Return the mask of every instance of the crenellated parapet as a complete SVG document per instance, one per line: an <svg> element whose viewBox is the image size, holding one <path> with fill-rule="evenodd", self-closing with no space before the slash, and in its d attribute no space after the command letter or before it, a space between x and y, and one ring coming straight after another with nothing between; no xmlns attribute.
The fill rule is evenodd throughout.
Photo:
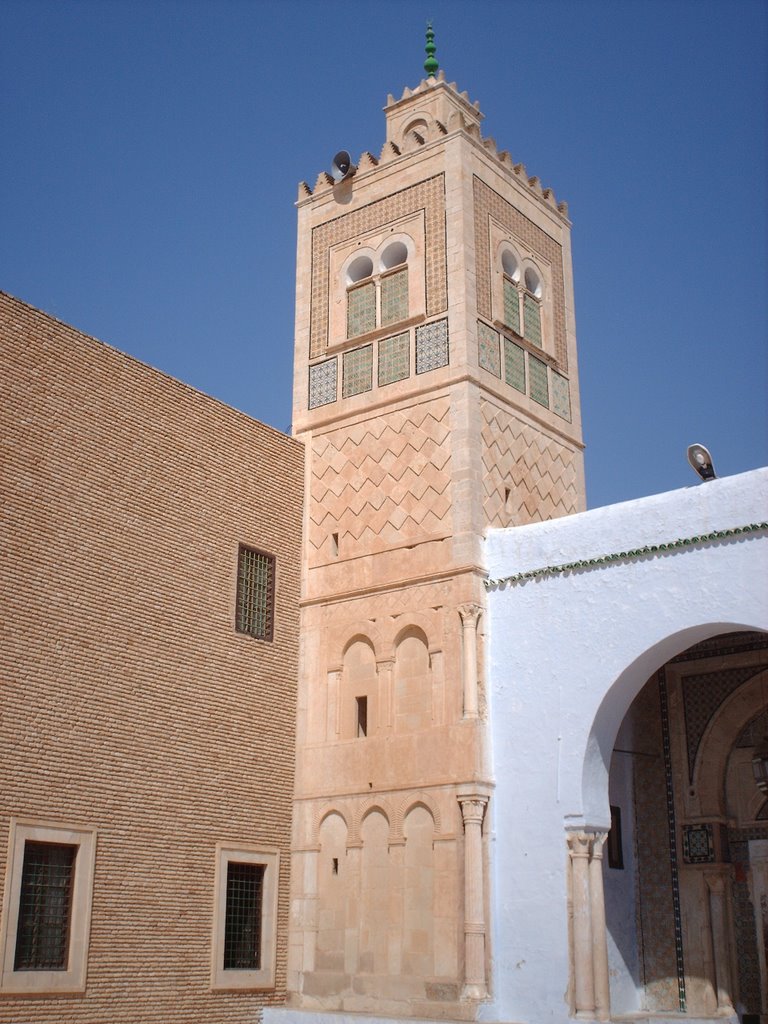
<svg viewBox="0 0 768 1024"><path fill-rule="evenodd" d="M373 170L380 164L385 164L409 155L456 132L460 132L472 139L503 169L506 175L527 189L537 200L568 219L568 204L564 201L558 201L553 190L543 186L538 176L529 176L524 164L514 161L507 150L499 150L493 137L482 135L480 124L484 117L477 101L471 101L466 91L460 92L455 82L447 83L442 69L436 76L424 79L413 89L406 87L398 100L389 94L384 110L387 120L387 138L378 161L370 152L364 152L357 163L357 176ZM333 178L324 170L319 176L313 190L305 181L299 184L298 203L334 189Z"/></svg>

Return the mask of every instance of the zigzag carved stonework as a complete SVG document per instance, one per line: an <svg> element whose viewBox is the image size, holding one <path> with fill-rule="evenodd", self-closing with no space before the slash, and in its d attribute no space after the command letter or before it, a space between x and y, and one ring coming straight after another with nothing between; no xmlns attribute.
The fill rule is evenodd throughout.
<svg viewBox="0 0 768 1024"><path fill-rule="evenodd" d="M317 436L313 439L309 536L311 565L327 561L329 538L333 532L340 536L344 555L359 555L401 546L406 542L444 537L450 534L450 450L446 442L449 432L449 398L440 398L405 410L388 412L360 423Z"/></svg>
<svg viewBox="0 0 768 1024"><path fill-rule="evenodd" d="M475 236L477 263L477 301L478 313L492 320L492 285L490 239L490 218L492 217L533 250L540 253L551 264L553 292L553 315L555 354L559 367L566 371L568 366L565 318L565 300L562 247L550 236L483 182L475 176L474 180Z"/></svg>
<svg viewBox="0 0 768 1024"><path fill-rule="evenodd" d="M539 429L525 423L487 401L481 403L483 422L484 511L486 523L492 527L505 527L552 519L578 511L576 453L557 440L542 433Z"/></svg>
<svg viewBox="0 0 768 1024"><path fill-rule="evenodd" d="M424 211L426 256L424 269L427 317L444 311L447 307L446 251L444 176L440 174L313 228L312 237L312 272L310 330L310 359L320 356L326 351L328 340L328 311L330 247L419 211Z"/></svg>

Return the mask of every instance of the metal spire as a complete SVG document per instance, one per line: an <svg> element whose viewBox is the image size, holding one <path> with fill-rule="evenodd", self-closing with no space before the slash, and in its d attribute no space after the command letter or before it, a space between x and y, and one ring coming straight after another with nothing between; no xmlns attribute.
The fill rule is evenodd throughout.
<svg viewBox="0 0 768 1024"><path fill-rule="evenodd" d="M434 78L439 67L438 62L434 55L436 50L434 39L434 32L432 28L432 23L428 21L427 25L425 50L427 54L427 58L424 63L424 69L428 77Z"/></svg>

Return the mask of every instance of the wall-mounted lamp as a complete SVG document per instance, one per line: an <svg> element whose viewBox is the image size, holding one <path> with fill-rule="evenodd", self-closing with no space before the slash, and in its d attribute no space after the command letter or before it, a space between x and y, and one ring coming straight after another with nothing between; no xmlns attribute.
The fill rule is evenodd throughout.
<svg viewBox="0 0 768 1024"><path fill-rule="evenodd" d="M687 450L687 455L689 463L703 481L708 481L716 478L711 455L707 448L700 444L691 444Z"/></svg>

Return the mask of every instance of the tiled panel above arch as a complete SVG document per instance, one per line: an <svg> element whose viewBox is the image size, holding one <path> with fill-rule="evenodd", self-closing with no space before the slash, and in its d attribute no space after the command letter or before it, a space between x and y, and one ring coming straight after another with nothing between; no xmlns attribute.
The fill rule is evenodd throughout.
<svg viewBox="0 0 768 1024"><path fill-rule="evenodd" d="M699 746L710 721L724 701L741 685L766 668L766 661L761 665L727 668L685 676L682 685L683 698L684 702L689 778L693 780L695 764Z"/></svg>
<svg viewBox="0 0 768 1024"><path fill-rule="evenodd" d="M527 524L579 512L578 493L577 454L558 440L527 424L487 401L481 401L481 409L483 420L482 432L483 448L484 518L488 526L497 527Z"/></svg>
<svg viewBox="0 0 768 1024"><path fill-rule="evenodd" d="M426 313L428 318L447 309L445 198L444 176L440 174L315 227L312 233L312 278L310 328L310 359L317 358L325 352L328 344L328 320L330 248L419 211L424 214L426 256L423 271L425 275Z"/></svg>
<svg viewBox="0 0 768 1024"><path fill-rule="evenodd" d="M356 425L346 426L313 438L309 535L310 565L323 564L329 560L329 537L338 534L341 556L355 556L400 546L409 542L448 536L450 532L450 451L445 442L449 432L449 398L439 398L406 410L386 412Z"/></svg>
<svg viewBox="0 0 768 1024"><path fill-rule="evenodd" d="M477 302L478 314L492 320L492 276L490 234L490 222L492 218L507 229L511 235L521 240L535 253L539 253L551 264L553 293L552 306L554 331L555 355L560 369L567 370L568 364L566 334L564 281L562 247L549 235L476 176L474 182L475 229L477 281Z"/></svg>

